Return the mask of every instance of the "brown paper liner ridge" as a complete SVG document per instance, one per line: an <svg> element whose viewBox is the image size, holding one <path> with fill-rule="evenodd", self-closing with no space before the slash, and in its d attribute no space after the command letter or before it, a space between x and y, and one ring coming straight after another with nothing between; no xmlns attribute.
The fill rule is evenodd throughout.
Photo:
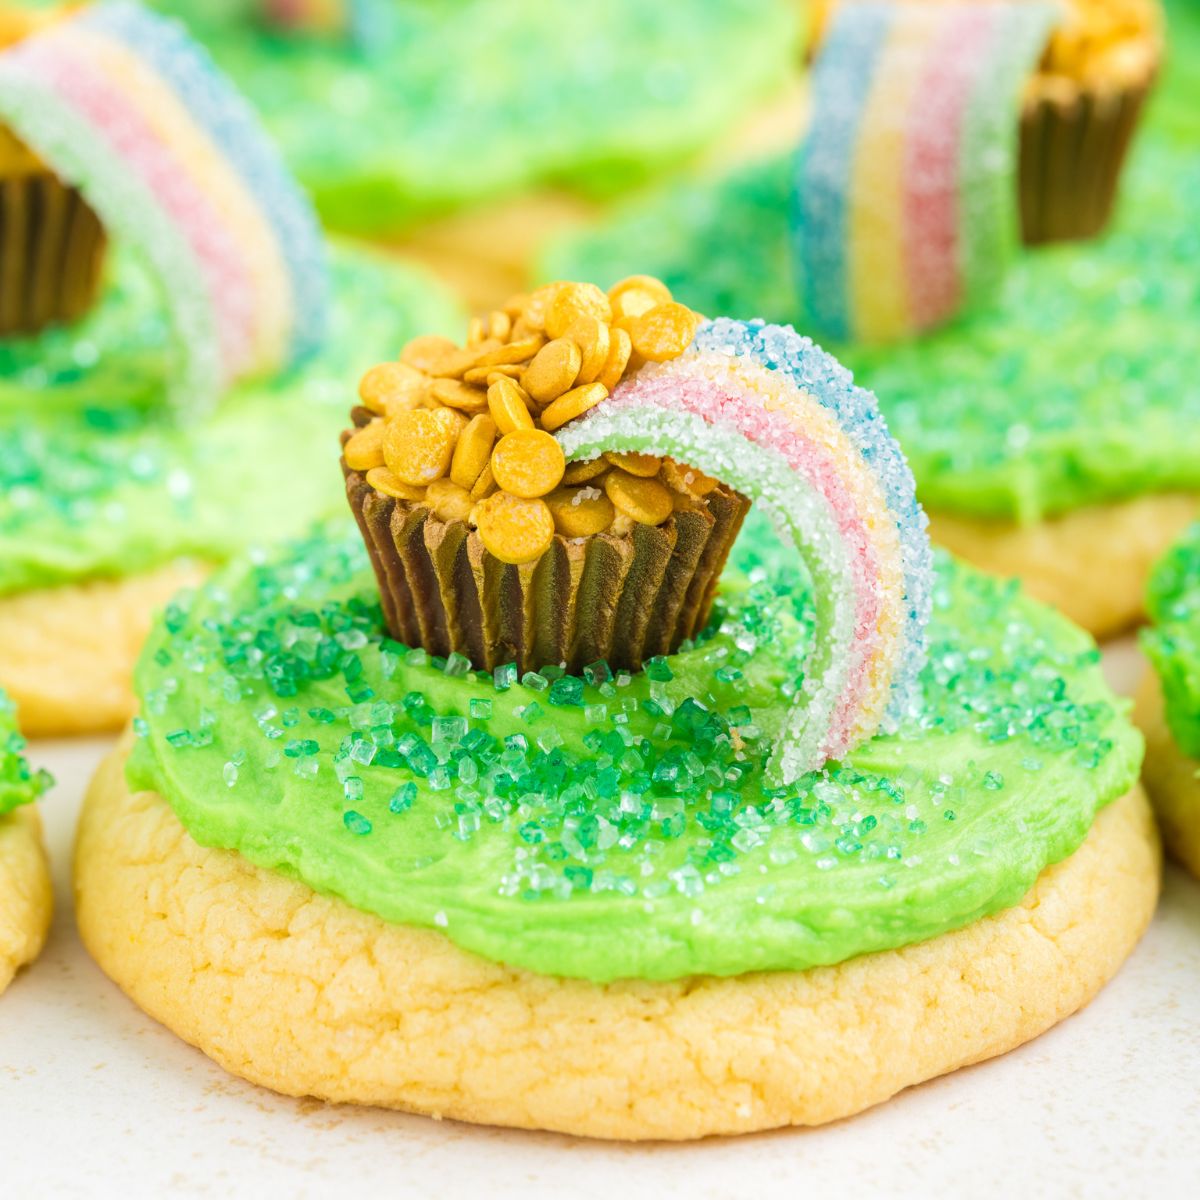
<svg viewBox="0 0 1200 1200"><path fill-rule="evenodd" d="M93 306L100 287L106 239L102 224L77 190L62 183L49 171L0 176L0 336L31 335L53 323L77 320Z"/></svg>
<svg viewBox="0 0 1200 1200"><path fill-rule="evenodd" d="M1023 241L1028 245L1093 237L1104 229L1113 212L1121 172L1142 108L1153 83L1153 79L1115 91L1082 90L1070 100L1047 95L1027 101L1022 110L1020 131L1019 198Z"/></svg>
<svg viewBox="0 0 1200 1200"><path fill-rule="evenodd" d="M751 502L721 485L694 508L680 510L659 527L637 525L628 536L601 534L582 539L557 538L539 560L517 566L502 563L486 550L477 534L461 521L443 522L424 506L380 495L343 462L348 500L364 539L379 585L384 616L390 635L407 646L419 646L436 655L463 654L477 670L515 663L521 672L557 664L576 675L587 664L604 659L612 669L638 670L649 657L676 652L681 643L698 635L708 622L720 575Z"/></svg>

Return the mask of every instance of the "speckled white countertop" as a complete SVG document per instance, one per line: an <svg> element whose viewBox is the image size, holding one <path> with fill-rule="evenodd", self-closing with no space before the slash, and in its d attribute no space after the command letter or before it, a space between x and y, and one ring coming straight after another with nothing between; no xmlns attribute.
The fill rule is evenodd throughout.
<svg viewBox="0 0 1200 1200"><path fill-rule="evenodd" d="M1191 1197L1200 1177L1200 886L1172 868L1151 930L1119 975L1086 1010L1018 1051L904 1093L877 1109L821 1130L789 1131L682 1146L621 1146L507 1131L281 1098L234 1079L139 1012L91 963L79 943L70 909L68 873L72 823L90 772L111 743L101 740L35 743L34 760L54 771L59 783L43 805L59 903L50 943L42 957L0 1000L0 1195L7 1197L373 1196L604 1197L677 1197L976 1196ZM1141 667L1130 645L1117 645L1105 657L1115 687L1130 691Z"/></svg>

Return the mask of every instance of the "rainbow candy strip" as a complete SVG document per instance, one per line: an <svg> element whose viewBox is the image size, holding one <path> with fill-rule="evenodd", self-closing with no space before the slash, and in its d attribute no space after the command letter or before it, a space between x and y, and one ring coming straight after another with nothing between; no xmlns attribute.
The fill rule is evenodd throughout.
<svg viewBox="0 0 1200 1200"><path fill-rule="evenodd" d="M846 0L838 6L814 68L811 129L798 157L794 215L794 251L800 290L810 321L835 339L871 342L894 340L933 327L992 293L1016 247L1018 231L1016 174L1019 90L1047 40L1054 15L1053 6L1027 3L856 3Z"/></svg>
<svg viewBox="0 0 1200 1200"><path fill-rule="evenodd" d="M288 173L251 109L180 26L126 2L88 8L0 53L0 116L63 177L83 192L109 231L141 249L158 277L180 343L182 364L174 379L173 399L189 412L205 410L236 379L281 368L314 351L324 336L328 290L324 244L314 212Z"/></svg>
<svg viewBox="0 0 1200 1200"><path fill-rule="evenodd" d="M791 328L723 319L704 323L684 356L667 363L646 365L583 418L564 427L557 437L569 459L591 458L605 450L631 450L670 455L724 481L767 509L781 535L796 544L813 583L816 624L813 649L769 769L784 784L845 754L880 731L891 730L911 704L924 658L924 632L931 606L932 566L926 519L917 502L912 474L871 393L855 385L847 369Z"/></svg>

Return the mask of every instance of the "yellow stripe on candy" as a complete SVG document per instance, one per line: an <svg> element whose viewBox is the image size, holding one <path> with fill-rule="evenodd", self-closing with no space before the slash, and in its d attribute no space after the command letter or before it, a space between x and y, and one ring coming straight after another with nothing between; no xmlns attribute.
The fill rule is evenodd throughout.
<svg viewBox="0 0 1200 1200"><path fill-rule="evenodd" d="M904 213L905 157L915 94L939 20L936 11L913 12L891 26L890 41L863 111L852 171L851 203L848 218L848 275L852 335L859 341L878 342L902 337L913 325L905 259Z"/></svg>
<svg viewBox="0 0 1200 1200"><path fill-rule="evenodd" d="M204 128L200 127L168 83L124 43L83 27L72 27L66 32L86 60L96 65L110 83L121 91L162 143L187 165L189 177L208 200L241 250L255 288L255 308L253 368L258 369L286 361L293 315L293 302L287 266L277 236L239 175Z"/></svg>
<svg viewBox="0 0 1200 1200"><path fill-rule="evenodd" d="M905 587L899 533L874 473L864 465L860 450L839 424L835 413L810 395L793 388L781 389L780 374L750 359L731 358L723 365L733 389L756 394L767 411L779 412L800 435L822 446L837 465L838 480L850 497L857 516L862 520L877 563L880 590L885 596L903 595ZM875 645L866 666L868 682L860 712L860 720L851 733L861 740L876 732L861 725L866 714L877 713L886 707L886 696L892 682L890 666L894 660L896 643L904 634L896 605L881 603L878 607Z"/></svg>

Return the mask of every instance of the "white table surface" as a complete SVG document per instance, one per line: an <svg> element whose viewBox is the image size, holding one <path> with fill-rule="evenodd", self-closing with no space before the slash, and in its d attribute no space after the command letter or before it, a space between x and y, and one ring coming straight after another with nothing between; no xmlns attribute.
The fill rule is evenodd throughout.
<svg viewBox="0 0 1200 1200"><path fill-rule="evenodd" d="M1004 1057L905 1092L882 1107L824 1129L788 1131L681 1146L622 1146L501 1130L282 1098L233 1078L138 1011L91 963L78 940L70 908L69 859L74 814L90 774L109 741L35 742L31 755L59 779L43 806L59 904L48 948L0 1000L0 1196L401 1196L640 1197L1008 1196L1167 1197L1200 1195L1200 887L1172 868L1152 928L1120 974L1087 1009L1037 1040ZM1130 691L1142 666L1127 643L1105 653L1113 685Z"/></svg>

